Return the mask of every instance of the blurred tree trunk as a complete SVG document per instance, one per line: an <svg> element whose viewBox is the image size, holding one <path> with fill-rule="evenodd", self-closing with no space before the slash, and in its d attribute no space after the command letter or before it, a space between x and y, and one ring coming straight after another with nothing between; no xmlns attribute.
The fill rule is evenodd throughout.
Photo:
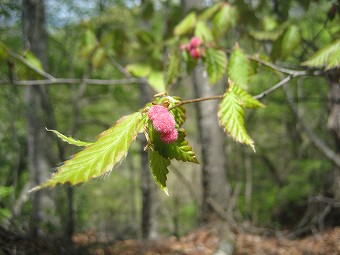
<svg viewBox="0 0 340 255"><path fill-rule="evenodd" d="M48 150L45 127L44 110L42 106L44 102L43 97L47 95L44 86L28 86L25 91L26 116L27 122L28 165L30 173L31 187L33 187L42 183L47 177L48 170L50 169L49 165L47 152ZM43 66L47 67L47 35L44 26L45 23L44 0L22 0L22 7L23 40L25 49L32 51L40 60ZM39 233L40 224L44 221L44 210L52 205L49 199L45 200L46 196L45 191L38 191L33 193L32 210L30 225L31 236L36 237Z"/></svg>
<svg viewBox="0 0 340 255"><path fill-rule="evenodd" d="M327 126L334 136L336 154L340 154L340 68L336 68L338 69L334 69L328 73L328 77L330 84L329 96L328 100L329 104L329 113ZM326 192L328 196L333 196L336 200L340 200L340 170L338 167L334 166L330 175L329 182L326 186L329 189Z"/></svg>
<svg viewBox="0 0 340 255"><path fill-rule="evenodd" d="M201 150L202 158L201 162L202 170L202 196L200 221L203 223L211 222L217 219L217 215L209 200L213 199L221 208L226 209L229 198L229 188L227 183L226 166L226 160L224 146L225 136L222 130L219 126L217 116L218 101L212 100L214 101L205 101L195 105L196 107L198 115L198 127L200 140L202 145ZM207 73L202 63L199 63L193 73L193 83L196 97L205 97L218 94L218 86L210 86L208 80ZM186 0L182 0L182 6L187 11L191 9L201 9L203 6L203 0L197 0L192 1Z"/></svg>

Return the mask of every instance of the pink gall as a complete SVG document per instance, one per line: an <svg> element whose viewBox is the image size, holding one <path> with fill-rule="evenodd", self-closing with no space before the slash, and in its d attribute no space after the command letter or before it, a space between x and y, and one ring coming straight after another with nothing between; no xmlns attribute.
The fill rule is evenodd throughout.
<svg viewBox="0 0 340 255"><path fill-rule="evenodd" d="M168 109L163 106L159 105L153 105L149 110L148 115L150 119L155 130L161 133L168 133L175 129L176 122L175 121L174 117L168 110Z"/></svg>
<svg viewBox="0 0 340 255"><path fill-rule="evenodd" d="M171 132L165 133L161 133L161 136L160 137L163 142L167 143L171 143L177 140L178 136L178 132L177 129L173 129Z"/></svg>
<svg viewBox="0 0 340 255"><path fill-rule="evenodd" d="M201 45L201 41L198 37L194 36L196 37L192 37L190 41L190 49L199 47Z"/></svg>
<svg viewBox="0 0 340 255"><path fill-rule="evenodd" d="M192 49L191 49L189 53L190 53L190 54L193 58L197 59L201 57L201 53L199 49L198 48L194 48Z"/></svg>

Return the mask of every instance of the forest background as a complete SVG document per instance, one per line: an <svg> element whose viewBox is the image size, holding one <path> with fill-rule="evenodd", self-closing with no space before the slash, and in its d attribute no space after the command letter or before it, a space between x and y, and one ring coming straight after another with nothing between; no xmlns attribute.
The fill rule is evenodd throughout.
<svg viewBox="0 0 340 255"><path fill-rule="evenodd" d="M147 239L173 235L179 237L200 226L218 220L226 220L229 224L247 229L266 229L271 232L289 230L296 237L339 225L340 141L340 87L339 78L340 52L339 1L313 0L293 1L259 0L253 1L139 1L100 0L92 1L46 0L28 1L0 1L0 222L3 229L38 237L42 235L63 236L70 241L74 234L92 230L107 240L139 238ZM111 173L77 186L63 185L29 193L29 190L47 180L59 165L80 150L60 141L57 136L44 128L52 129L84 141L94 141L102 131L108 129L121 117L137 111L153 100L155 94L166 91L185 100L198 97L224 94L229 79L246 85L247 92L260 100L267 107L246 110L245 123L248 132L255 142L256 153L246 145L234 142L218 125L217 114L203 111L217 107L216 101L187 104L185 127L187 138L201 164L177 162L171 165L167 177L168 197L157 188L150 173L143 134L132 144L127 156ZM223 51L228 62L222 64L208 54L197 61L180 49L179 45L188 42L195 35L202 39L208 53L210 47ZM204 67L219 78L205 88ZM175 68L173 62L181 62Z"/></svg>

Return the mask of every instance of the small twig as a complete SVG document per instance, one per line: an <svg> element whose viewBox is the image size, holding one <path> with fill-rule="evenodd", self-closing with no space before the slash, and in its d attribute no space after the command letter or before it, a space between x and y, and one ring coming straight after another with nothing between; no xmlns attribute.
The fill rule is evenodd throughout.
<svg viewBox="0 0 340 255"><path fill-rule="evenodd" d="M281 87L285 84L289 82L293 77L292 75L288 75L288 76L276 84L265 91L253 97L256 99L261 99L263 98L274 91Z"/></svg>
<svg viewBox="0 0 340 255"><path fill-rule="evenodd" d="M55 79L55 77L54 77L48 73L47 73L33 65L23 57L20 55L13 52L9 50L8 51L9 55L21 61L22 62L31 69L37 73L50 80L51 79Z"/></svg>
<svg viewBox="0 0 340 255"><path fill-rule="evenodd" d="M214 100L223 99L223 95L219 95L215 96L212 96L199 98L187 100L182 101L175 105L169 108L169 110L171 110L179 106L186 104L194 103L203 101Z"/></svg>

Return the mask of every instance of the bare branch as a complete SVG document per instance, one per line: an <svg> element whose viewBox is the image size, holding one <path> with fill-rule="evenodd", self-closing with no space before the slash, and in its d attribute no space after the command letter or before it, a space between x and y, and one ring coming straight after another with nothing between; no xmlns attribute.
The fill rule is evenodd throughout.
<svg viewBox="0 0 340 255"><path fill-rule="evenodd" d="M0 85L12 85L23 86L44 85L66 84L79 84L84 83L82 84L103 85L112 85L131 84L135 83L138 84L147 82L145 79L141 78L137 78L115 79L110 80L98 79L84 79L64 78L50 78L52 79L38 80L21 80L19 81L15 80L11 82L9 81L0 81Z"/></svg>
<svg viewBox="0 0 340 255"><path fill-rule="evenodd" d="M263 98L274 91L281 87L285 84L289 82L293 77L292 75L288 75L288 76L276 84L265 91L253 97L256 99L261 99Z"/></svg>

